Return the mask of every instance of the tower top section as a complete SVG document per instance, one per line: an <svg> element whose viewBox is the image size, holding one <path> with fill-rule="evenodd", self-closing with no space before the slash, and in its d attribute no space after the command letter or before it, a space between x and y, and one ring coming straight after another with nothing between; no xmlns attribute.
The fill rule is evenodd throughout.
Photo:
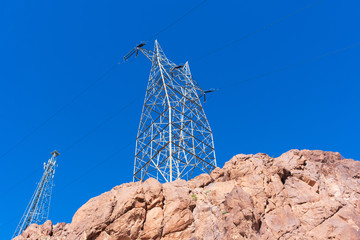
<svg viewBox="0 0 360 240"><path fill-rule="evenodd" d="M51 155L54 157L56 157L60 155L60 154L57 150L53 150L55 151L51 152Z"/></svg>

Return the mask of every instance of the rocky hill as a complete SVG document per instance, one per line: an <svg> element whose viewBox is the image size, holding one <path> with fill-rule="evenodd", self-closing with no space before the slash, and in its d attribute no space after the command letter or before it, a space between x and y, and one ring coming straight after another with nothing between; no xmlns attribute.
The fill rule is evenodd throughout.
<svg viewBox="0 0 360 240"><path fill-rule="evenodd" d="M314 239L360 239L360 162L349 159L343 159L339 153L303 150L292 150L275 159L265 154L247 155L236 155L221 168L216 168L210 175L204 174L196 177L191 181L178 180L171 183L161 184L156 179L149 179L144 182L127 183L115 187L110 191L91 199L76 212L70 224L60 223L53 225L51 220L40 226L33 224L16 239L79 239L83 240L180 239L198 240L203 239Z"/></svg>

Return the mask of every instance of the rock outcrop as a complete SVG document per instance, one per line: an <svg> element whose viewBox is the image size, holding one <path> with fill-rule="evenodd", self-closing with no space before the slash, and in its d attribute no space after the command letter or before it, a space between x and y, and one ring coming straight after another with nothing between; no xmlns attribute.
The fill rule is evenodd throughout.
<svg viewBox="0 0 360 240"><path fill-rule="evenodd" d="M275 159L265 154L247 155L236 155L221 168L216 168L210 175L202 174L189 181L179 180L161 185L156 179L149 179L142 183L138 182L122 184L99 196L91 199L76 212L70 224L60 223L53 225L50 220L40 226L35 224L28 227L16 240L29 239L54 239L108 240L192 239L190 240L212 239L360 239L360 162L349 159L343 159L339 153L303 150L292 150Z"/></svg>

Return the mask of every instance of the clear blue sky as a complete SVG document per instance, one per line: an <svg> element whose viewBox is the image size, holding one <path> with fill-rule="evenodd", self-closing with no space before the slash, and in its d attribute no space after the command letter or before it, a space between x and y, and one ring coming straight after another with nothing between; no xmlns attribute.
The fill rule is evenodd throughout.
<svg viewBox="0 0 360 240"><path fill-rule="evenodd" d="M43 163L48 159L52 150L57 149L60 153L49 219L55 222L70 222L75 211L89 199L115 186L132 180L135 140L151 63L143 56L125 65L120 66L61 111L59 110L122 58L137 42L149 40L148 47L153 47L153 36L202 1L67 1L44 1L5 0L0 2L0 90L1 118L0 156L6 153L1 159L0 189L1 193L0 239L10 238L41 176ZM178 64L189 60L193 76L204 89L219 88L204 105L205 110L214 133L217 160L220 167L234 155L240 153L253 154L262 152L275 157L291 149L318 149L339 152L345 157L359 160L360 82L360 45L318 59L313 58L360 43L360 2L356 0L341 1L324 0L277 23L277 21L317 1L208 0L156 37L169 58ZM140 99L98 128L93 129L140 95ZM34 133L29 134L57 111L58 113ZM243 39L219 51L214 50L238 39ZM267 28L256 32L271 23L275 23ZM119 150L111 159L106 158ZM257 32L245 38L241 37Z"/></svg>

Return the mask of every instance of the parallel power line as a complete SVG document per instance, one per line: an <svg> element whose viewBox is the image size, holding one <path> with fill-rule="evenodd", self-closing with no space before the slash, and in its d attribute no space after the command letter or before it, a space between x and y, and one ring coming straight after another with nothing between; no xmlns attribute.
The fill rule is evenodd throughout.
<svg viewBox="0 0 360 240"><path fill-rule="evenodd" d="M121 62L117 62L119 63L114 64L97 79L85 88L69 101L60 108L53 114L48 118L41 123L35 128L22 138L5 152L0 156L0 160L1 159L14 150L39 130L43 127L51 120L77 100L81 96L84 94L107 76L116 69ZM184 14L172 22L152 36L151 38L155 37L166 31L175 25L188 15L207 1L208 0L204 0L189 10ZM83 140L93 132L100 127L94 127L96 128L91 130L79 139L65 149L66 150L61 152L64 153L71 148L72 148L79 142ZM19 181L15 184L8 188L4 193L10 191L20 184L25 180L37 173L40 170L36 169L27 176ZM99 124L101 126L119 114L122 111L120 110L113 115L109 117ZM129 104L125 104L124 107L128 107L135 102L135 99L129 102Z"/></svg>
<svg viewBox="0 0 360 240"><path fill-rule="evenodd" d="M103 74L97 79L78 94L66 104L63 106L51 116L47 119L25 136L12 147L7 151L0 156L0 160L2 158L17 147L23 142L45 125L59 113L66 109L69 106L88 90L95 86L99 81L103 79L111 72L116 69L116 67L119 63L112 66ZM194 61L196 61L208 56L214 53L222 50L234 44L266 29L278 23L282 22L291 17L297 14L310 8L323 1L324 0L320 0L294 12L267 25L246 35L227 44L219 48L210 51L206 54L201 56ZM204 0L189 10L184 14L172 22L152 36L150 37L153 38L157 36L169 29L173 26L179 22L193 11L199 7L208 0ZM72 148L77 142L81 141L86 138L89 132L79 139L77 140L70 146L67 148ZM31 173L25 178L28 178L40 170L36 170ZM244 80L241 82L247 81L251 81L249 80ZM9 190L14 188L12 186ZM20 183L23 181L19 181L19 185ZM90 130L93 132L94 130Z"/></svg>
<svg viewBox="0 0 360 240"><path fill-rule="evenodd" d="M154 39L159 35L169 29L175 25L192 12L198 8L206 2L207 2L207 0L203 0L203 1L196 5L186 12L181 16L172 22L170 23L162 29L150 37L149 40L153 40Z"/></svg>
<svg viewBox="0 0 360 240"><path fill-rule="evenodd" d="M81 96L84 94L107 76L112 72L117 69L117 67L123 62L118 62L114 64L107 70L98 78L93 82L81 91L70 100L61 107L49 117L46 119L24 136L6 151L0 155L0 160L6 156L8 154L14 150L27 140L43 127L50 121L53 119L60 113L66 109L72 104ZM208 0L203 0L203 1L193 7L178 18L153 35L152 34L151 38L154 38L158 36L162 33L168 30L175 25L192 12L198 8L206 2Z"/></svg>
<svg viewBox="0 0 360 240"><path fill-rule="evenodd" d="M325 0L319 0L293 12L289 14L284 17L280 18L275 21L268 24L256 30L244 35L243 36L239 38L229 42L217 48L210 50L206 53L194 59L193 62L196 62L213 54L223 50L237 43L265 30L275 25L285 21L294 16L311 8L324 1Z"/></svg>
<svg viewBox="0 0 360 240"><path fill-rule="evenodd" d="M112 120L132 105L137 101L139 100L141 96L139 95L133 99L133 100L128 103L124 105L117 111L105 119L88 131L83 135L77 139L63 150L63 151L61 152L66 153L71 149L88 137L95 132L104 125Z"/></svg>
<svg viewBox="0 0 360 240"><path fill-rule="evenodd" d="M303 65L332 55L345 51L349 50L356 47L360 46L360 42L349 46L332 51L315 57L310 58L306 60L280 68L272 70L268 72L251 77L243 80L231 82L231 83L226 84L219 88L220 90L222 89L231 88L240 84L259 79L277 73Z"/></svg>
<svg viewBox="0 0 360 240"><path fill-rule="evenodd" d="M27 134L23 137L5 152L4 153L0 155L0 159L4 158L5 156L14 150L38 131L59 114L69 107L71 105L79 98L84 94L107 76L117 68L120 63L117 63L113 65L98 78L85 88L82 90L66 103L59 108L59 109L33 129Z"/></svg>
<svg viewBox="0 0 360 240"><path fill-rule="evenodd" d="M33 135L50 121L67 108L73 103L80 97L102 80L117 68L120 63L120 61L112 66L107 70L98 78L93 82L81 91L74 97L68 102L61 107L54 113L50 117L46 119L22 138L5 152L0 155L0 159L1 159L14 150ZM75 141L63 151L66 152L85 139L94 132L106 123L114 118L131 105L137 101L138 97L129 102L131 103L126 104L118 111L107 118L84 135ZM207 1L208 0L204 0L192 8L184 14L156 33L150 38L154 38L166 31L175 25L188 15ZM67 184L67 186L71 184L87 174L93 170L98 166L111 159L117 154L131 144L130 142L112 154L107 158L85 171L81 176ZM21 183L26 179L29 178L38 172L38 169L32 172L27 176L9 188L6 192L10 191L15 188L15 186ZM1 225L4 226L9 223L6 223Z"/></svg>
<svg viewBox="0 0 360 240"><path fill-rule="evenodd" d="M263 78L276 73L280 72L312 62L341 52L349 50L358 46L360 46L360 42L352 45L323 54L291 65L280 68L261 74L254 76L244 80L234 82L221 86L218 90L224 89L231 88L240 84L259 79ZM129 142L119 149L120 150L115 151L106 158L101 161L90 167L77 177L76 179L72 180L65 185L66 187L61 188L61 190L69 186L94 170L99 166L108 161L132 144L132 141ZM66 151L70 150L72 147L81 141L87 136L91 134L98 128L115 117L120 112L117 112L106 119L94 128L85 134L68 147L67 146ZM141 96L139 95L137 99Z"/></svg>
<svg viewBox="0 0 360 240"><path fill-rule="evenodd" d="M260 79L268 76L274 74L293 68L327 57L341 52L349 50L356 47L360 46L360 42L346 47L342 48L308 59L291 65L272 70L268 72L251 77L243 80L233 82L220 86L219 90L230 88L251 81ZM65 148L63 152L66 153L72 148L85 139L106 123L110 121L120 114L124 110L130 106L135 101L140 100L141 94L135 98L130 103L101 122L82 136L76 140L66 148ZM15 189L15 186L34 175L41 170L37 169L15 184L11 187L4 191L3 192L4 195L13 189ZM125 145L120 149L122 150L129 146L131 142L130 142ZM104 162L108 161L108 157L95 165L96 166L104 161ZM117 151L110 155L112 156L116 153L120 153ZM93 170L93 167L88 168ZM87 169L84 173L89 171Z"/></svg>

